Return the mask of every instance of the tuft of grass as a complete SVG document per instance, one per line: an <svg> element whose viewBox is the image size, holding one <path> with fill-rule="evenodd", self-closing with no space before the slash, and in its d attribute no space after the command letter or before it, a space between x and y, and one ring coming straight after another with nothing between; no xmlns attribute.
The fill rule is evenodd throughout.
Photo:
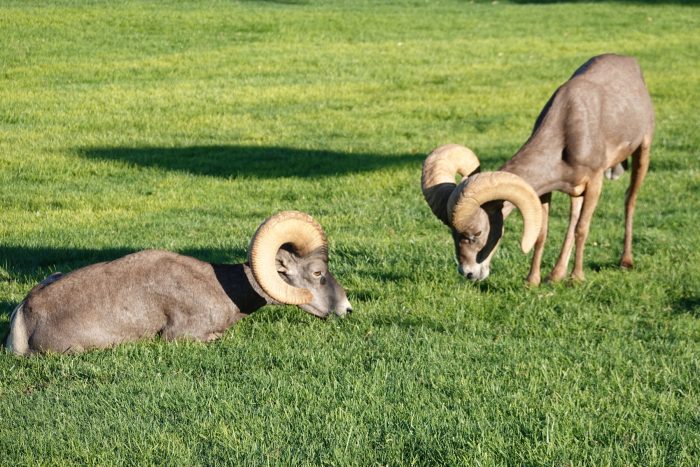
<svg viewBox="0 0 700 467"><path fill-rule="evenodd" d="M695 464L700 456L700 267L698 132L697 100L700 29L697 7L681 2L365 2L91 2L64 0L51 2L5 1L0 7L0 333L5 333L10 311L35 283L56 270L67 271L145 248L164 248L216 262L244 262L250 236L265 217L282 209L302 209L321 221L331 241L331 268L348 291L356 311L350 319L321 322L292 307L268 307L243 320L215 343L145 341L74 356L54 355L24 359L0 353L0 464L153 463L190 464ZM485 170L496 168L526 140L538 112L556 87L590 56L609 51L635 55L642 65L658 116L651 168L639 200L635 228L635 270L623 272L616 267L623 234L623 197L630 175L605 185L586 247L586 283L523 287L529 261L518 251L519 216L510 217L488 283L466 284L454 271L450 236L425 205L419 186L422 159L435 146L449 142L465 143L477 152ZM553 265L567 224L567 197L555 194L545 264Z"/></svg>

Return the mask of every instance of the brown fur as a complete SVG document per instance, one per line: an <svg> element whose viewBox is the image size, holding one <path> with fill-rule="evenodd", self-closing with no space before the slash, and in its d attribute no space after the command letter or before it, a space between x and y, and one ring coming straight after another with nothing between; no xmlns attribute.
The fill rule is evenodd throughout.
<svg viewBox="0 0 700 467"><path fill-rule="evenodd" d="M15 342L11 350L21 354L37 352L76 352L91 348L105 348L124 342L153 337L158 334L168 340L184 338L200 341L209 341L217 338L234 323L268 303L274 303L257 285L248 264L228 265L214 265L189 257L165 251L146 250L108 262L91 265L54 279L42 282L31 290L13 320L8 341L15 334L16 340L26 333L26 342ZM309 260L280 249L279 257L294 262L293 275L288 274L283 278L293 285L309 288L318 300L318 309L308 310L321 317L331 312L343 315L351 310L344 292L327 269L327 264L312 255ZM321 270L323 283L301 268L312 261L315 271Z"/></svg>
<svg viewBox="0 0 700 467"><path fill-rule="evenodd" d="M520 149L500 170L517 174L531 185L540 197L543 208L543 224L536 244L528 280L532 284L540 283L540 265L547 234L547 224L551 194L554 190L570 194L572 206L568 231L559 257L549 278L554 281L562 279L566 274L569 257L574 243L576 249L572 278L583 279L583 253L593 213L599 198L605 171L622 163L632 155L631 181L625 203L625 237L621 265L629 268L632 264L632 221L638 192L647 171L654 128L654 111L639 65L634 58L608 54L592 58L577 70L569 80L557 89L540 114L529 139ZM497 203L481 207L486 213L475 220L473 232L453 234L461 273L472 279L483 279L488 275L490 259L502 234L502 218L507 217L514 207L508 203L503 207ZM482 263L474 262L474 249L485 259ZM497 232L490 232L495 219ZM488 236L491 240L480 239L480 235Z"/></svg>

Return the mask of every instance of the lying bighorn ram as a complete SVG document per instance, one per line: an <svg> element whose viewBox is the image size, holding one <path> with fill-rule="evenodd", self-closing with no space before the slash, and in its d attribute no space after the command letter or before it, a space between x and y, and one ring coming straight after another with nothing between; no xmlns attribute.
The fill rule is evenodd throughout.
<svg viewBox="0 0 700 467"><path fill-rule="evenodd" d="M352 311L345 292L328 270L327 240L321 227L308 215L294 210L275 215L261 224L250 243L248 263L235 265L211 264L170 252L151 250L134 253L113 261L84 267L65 275L55 274L33 288L25 299L12 313L9 333L5 343L7 348L18 354L48 351L57 352L75 352L90 348L103 348L160 334L166 339L186 338L201 341L217 339L231 325L266 304L295 304L321 319L331 313L342 316Z"/></svg>
<svg viewBox="0 0 700 467"><path fill-rule="evenodd" d="M479 162L473 152L462 146L448 145L437 148L425 160L422 176L423 193L434 214L452 230L460 274L471 280L483 280L489 275L490 262L503 233L504 220L516 206L523 214L524 226L521 247L526 253L535 245L531 267L527 279L530 284L539 284L541 259L546 238L551 193L557 189L571 196L570 223L559 257L549 277L553 282L564 278L575 237L576 251L572 278L583 279L583 253L591 219L599 198L605 170L619 165L632 154L631 179L625 202L625 233L621 267L632 267L632 240L633 216L638 192L647 172L654 125L654 114L650 97L637 62L634 58L615 55L601 55L588 60L551 97L537 119L531 136L512 158L496 172L479 173ZM454 183L457 173L464 177L458 186Z"/></svg>

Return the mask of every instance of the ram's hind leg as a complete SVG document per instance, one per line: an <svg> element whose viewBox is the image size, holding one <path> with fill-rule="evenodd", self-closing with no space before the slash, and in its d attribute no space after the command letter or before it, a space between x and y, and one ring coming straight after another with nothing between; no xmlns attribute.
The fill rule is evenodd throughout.
<svg viewBox="0 0 700 467"><path fill-rule="evenodd" d="M529 273L526 280L529 285L535 286L540 284L541 280L541 262L548 231L548 219L551 197L551 193L549 193L544 195L540 198L542 203L542 223L540 232L535 244L533 256Z"/></svg>
<svg viewBox="0 0 700 467"><path fill-rule="evenodd" d="M645 137L641 145L632 155L632 164L630 185L627 191L625 199L625 224L624 247L620 262L620 266L624 268L629 268L633 267L632 248L633 220L636 202L639 190L648 170L650 155L651 138Z"/></svg>
<svg viewBox="0 0 700 467"><path fill-rule="evenodd" d="M567 270L574 239L575 229L579 219L583 202L583 196L576 197L570 197L570 220L565 239L557 261L548 278L548 281L555 282L562 280L566 275Z"/></svg>

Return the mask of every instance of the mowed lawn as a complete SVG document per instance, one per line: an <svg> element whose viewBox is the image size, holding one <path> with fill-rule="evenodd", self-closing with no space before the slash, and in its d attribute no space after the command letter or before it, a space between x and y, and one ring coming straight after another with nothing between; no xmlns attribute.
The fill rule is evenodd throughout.
<svg viewBox="0 0 700 467"><path fill-rule="evenodd" d="M163 248L214 262L245 262L248 242L260 221L282 209L309 211L323 226L330 239L332 271L347 290L356 312L348 319L320 321L294 307L265 307L210 344L153 340L83 354L19 358L0 351L0 464L331 464L335 465L474 464L697 464L700 454L700 116L700 10L690 2L545 3L531 2L139 2L0 2L0 335L7 331L10 312L35 283L54 271L68 271L145 248ZM636 269L618 270L623 230L623 198L630 176L605 184L586 249L584 283L524 287L530 258L519 251L520 215L511 216L487 282L471 284L456 275L450 233L431 213L420 192L421 163L433 147L450 142L468 145L480 156L483 170L497 169L525 141L540 110L556 87L590 56L605 52L631 54L640 60L655 106L657 124L650 171L638 201L634 245ZM543 272L548 273L558 253L567 223L568 198L555 194Z"/></svg>

